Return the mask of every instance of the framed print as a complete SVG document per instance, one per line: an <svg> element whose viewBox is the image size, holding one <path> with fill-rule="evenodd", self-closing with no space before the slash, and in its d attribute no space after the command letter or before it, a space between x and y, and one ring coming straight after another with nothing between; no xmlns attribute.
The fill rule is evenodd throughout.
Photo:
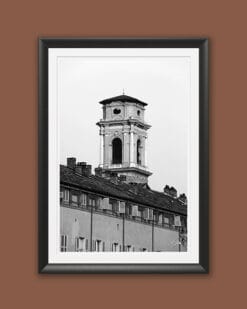
<svg viewBox="0 0 247 309"><path fill-rule="evenodd" d="M208 184L208 39L202 38L39 38L39 45L39 260L38 265L40 273L209 273Z"/></svg>

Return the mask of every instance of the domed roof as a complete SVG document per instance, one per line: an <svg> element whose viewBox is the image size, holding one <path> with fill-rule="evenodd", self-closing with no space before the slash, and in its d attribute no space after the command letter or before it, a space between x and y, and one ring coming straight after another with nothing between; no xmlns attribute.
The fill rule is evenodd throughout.
<svg viewBox="0 0 247 309"><path fill-rule="evenodd" d="M141 104L141 105L145 106L148 104L146 103L141 101L133 97L125 95L125 94L122 95L106 99L99 102L99 103L104 105L106 104L110 104L110 103L119 101L124 102L129 102Z"/></svg>

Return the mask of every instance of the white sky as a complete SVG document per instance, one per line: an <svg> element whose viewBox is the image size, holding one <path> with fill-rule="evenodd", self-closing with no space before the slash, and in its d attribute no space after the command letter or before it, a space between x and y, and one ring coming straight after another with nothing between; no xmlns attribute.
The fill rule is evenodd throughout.
<svg viewBox="0 0 247 309"><path fill-rule="evenodd" d="M152 189L162 191L165 185L173 186L181 193L187 193L187 137L188 121L190 66L189 58L183 57L59 57L58 74L59 78L58 85L58 93L60 113L60 160L62 164L66 164L66 158L72 156L76 157L78 161L85 161L92 165L93 169L99 165L99 129L96 124L102 117L102 106L98 102L104 99L122 94L124 88L126 95L135 97L147 103L145 114L145 121L152 126L148 132L147 152L148 156L148 166L153 175L149 177L149 184Z"/></svg>

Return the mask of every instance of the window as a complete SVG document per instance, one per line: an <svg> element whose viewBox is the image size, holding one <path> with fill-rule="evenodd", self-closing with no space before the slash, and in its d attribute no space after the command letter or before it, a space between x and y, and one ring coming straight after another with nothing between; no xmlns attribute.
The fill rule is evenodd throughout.
<svg viewBox="0 0 247 309"><path fill-rule="evenodd" d="M73 194L72 193L71 201L72 199L72 203L76 203L77 205L78 201L78 196Z"/></svg>
<svg viewBox="0 0 247 309"><path fill-rule="evenodd" d="M65 202L69 202L69 190L65 190L64 193L64 200Z"/></svg>
<svg viewBox="0 0 247 309"><path fill-rule="evenodd" d="M102 202L102 198L101 197L97 197L95 201L95 208L97 209L101 209Z"/></svg>
<svg viewBox="0 0 247 309"><path fill-rule="evenodd" d="M88 240L82 237L76 237L75 242L75 250L78 252L87 251L88 245Z"/></svg>
<svg viewBox="0 0 247 309"><path fill-rule="evenodd" d="M60 203L62 203L64 196L64 192L62 191L60 191Z"/></svg>
<svg viewBox="0 0 247 309"><path fill-rule="evenodd" d="M81 205L85 205L83 206L87 205L87 195L84 193L83 192L80 196L80 201Z"/></svg>
<svg viewBox="0 0 247 309"><path fill-rule="evenodd" d="M117 243L113 243L112 246L112 251L115 252L120 252L121 250L121 246Z"/></svg>
<svg viewBox="0 0 247 309"><path fill-rule="evenodd" d="M120 202L116 200L111 199L110 202L110 203L112 206L112 211L117 214L118 213L119 213Z"/></svg>
<svg viewBox="0 0 247 309"><path fill-rule="evenodd" d="M159 221L159 213L158 212L154 212L153 215L153 219L155 223L158 223Z"/></svg>
<svg viewBox="0 0 247 309"><path fill-rule="evenodd" d="M95 199L91 198L89 198L89 205L91 206L95 206L96 202L95 204Z"/></svg>
<svg viewBox="0 0 247 309"><path fill-rule="evenodd" d="M144 209L142 206L138 206L138 210L142 217Z"/></svg>
<svg viewBox="0 0 247 309"><path fill-rule="evenodd" d="M132 215L132 211L131 206L130 204L126 204L126 209L125 207L126 213L127 217L128 216Z"/></svg>
<svg viewBox="0 0 247 309"><path fill-rule="evenodd" d="M137 157L137 164L141 164L141 142L138 138L137 145L137 153L136 151Z"/></svg>
<svg viewBox="0 0 247 309"><path fill-rule="evenodd" d="M115 138L114 140L113 138L112 145L112 163L115 164L121 164L122 162L122 142L120 138Z"/></svg>
<svg viewBox="0 0 247 309"><path fill-rule="evenodd" d="M132 209L131 213L132 211L132 216L135 217L141 217L141 213L139 211L138 205L132 205Z"/></svg>
<svg viewBox="0 0 247 309"><path fill-rule="evenodd" d="M104 242L100 240L96 240L95 243L95 251L98 252L105 251L105 242Z"/></svg>
<svg viewBox="0 0 247 309"><path fill-rule="evenodd" d="M141 114L140 110L137 110L137 115L140 116L140 112Z"/></svg>
<svg viewBox="0 0 247 309"><path fill-rule="evenodd" d="M165 217L164 218L164 223L167 225L169 225L169 218Z"/></svg>
<svg viewBox="0 0 247 309"><path fill-rule="evenodd" d="M129 245L126 246L126 251L129 252L134 252L135 250L135 248L133 246Z"/></svg>
<svg viewBox="0 0 247 309"><path fill-rule="evenodd" d="M67 235L61 235L61 242L60 246L61 252L66 252L67 250L67 241L68 243L67 239Z"/></svg>

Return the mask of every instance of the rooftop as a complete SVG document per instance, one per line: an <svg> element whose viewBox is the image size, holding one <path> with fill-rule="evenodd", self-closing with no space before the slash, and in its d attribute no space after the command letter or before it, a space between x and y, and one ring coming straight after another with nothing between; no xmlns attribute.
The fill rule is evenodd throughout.
<svg viewBox="0 0 247 309"><path fill-rule="evenodd" d="M109 104L113 102L119 102L117 101L124 102L128 102L141 104L141 105L145 106L148 104L146 103L141 101L133 97L125 95L124 93L123 95L117 96L100 101L99 103L105 105L105 104Z"/></svg>
<svg viewBox="0 0 247 309"><path fill-rule="evenodd" d="M164 193L152 190L150 188L146 187L141 184L128 184L116 179L112 180L104 178L100 176L92 175L82 175L78 173L73 169L64 165L60 165L60 184L74 187L79 189L83 189L90 192L105 195L113 198L117 198L121 200L129 201L136 204L149 206L155 208L165 210L184 215L187 215L187 205L183 203L177 198L175 198Z"/></svg>

